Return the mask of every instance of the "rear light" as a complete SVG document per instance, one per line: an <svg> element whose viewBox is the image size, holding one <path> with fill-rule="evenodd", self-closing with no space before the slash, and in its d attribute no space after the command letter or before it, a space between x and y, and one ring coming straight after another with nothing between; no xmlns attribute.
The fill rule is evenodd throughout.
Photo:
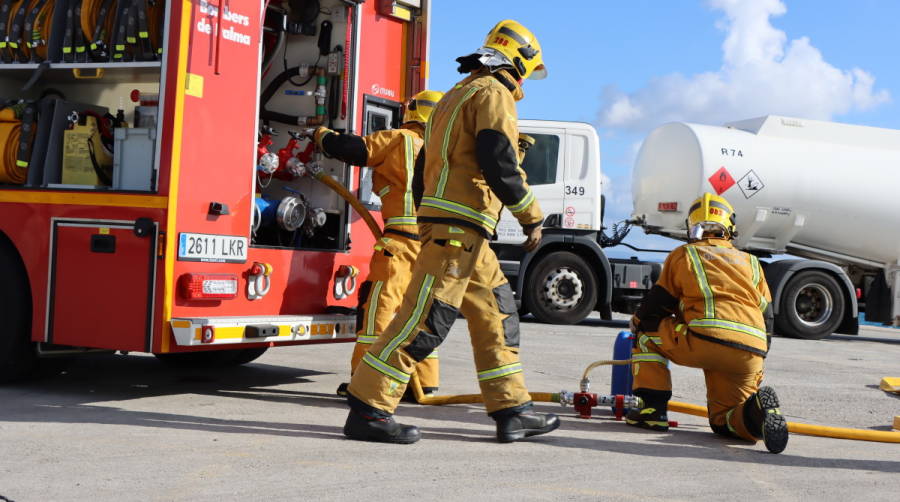
<svg viewBox="0 0 900 502"><path fill-rule="evenodd" d="M678 212L678 202L658 202L658 212Z"/></svg>
<svg viewBox="0 0 900 502"><path fill-rule="evenodd" d="M213 326L205 325L201 327L201 343L206 344L215 342L215 327Z"/></svg>
<svg viewBox="0 0 900 502"><path fill-rule="evenodd" d="M180 276L180 290L183 297L190 300L211 300L232 299L237 296L238 288L238 276L235 274L200 274L191 273Z"/></svg>

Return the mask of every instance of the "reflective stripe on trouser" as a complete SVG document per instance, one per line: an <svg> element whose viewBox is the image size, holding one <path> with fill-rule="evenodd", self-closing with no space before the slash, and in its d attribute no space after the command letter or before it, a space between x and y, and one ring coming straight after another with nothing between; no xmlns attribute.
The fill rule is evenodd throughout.
<svg viewBox="0 0 900 502"><path fill-rule="evenodd" d="M746 400L758 390L763 374L763 358L757 354L693 337L682 323L677 325L674 317L661 320L658 331L639 336L632 356L637 364L632 365L634 390L640 388L667 391L672 391L670 371L663 360L667 359L679 365L703 369L706 380L709 421L711 425L726 426L737 436L752 441L757 440L747 429L744 423L743 410Z"/></svg>
<svg viewBox="0 0 900 502"><path fill-rule="evenodd" d="M406 387L405 377L443 340L456 318L458 309L467 319L479 382L488 413L530 402L518 356L518 318L508 283L499 268L499 262L483 236L475 230L441 224L422 224L419 229L424 244L413 269L413 274L399 311L382 335L370 346L363 363L355 371L348 391L370 406L393 413Z"/></svg>
<svg viewBox="0 0 900 502"><path fill-rule="evenodd" d="M359 321L357 340L351 358L351 375L355 370L369 346L377 340L379 333L383 333L399 307L407 284L411 276L412 267L419 253L420 243L402 236L392 235L390 239L380 250L375 251L370 261L370 269L367 278L368 288L360 288L360 294L367 290L369 296L360 298L363 302L358 311ZM439 361L435 358L428 358L416 365L422 387L439 387Z"/></svg>

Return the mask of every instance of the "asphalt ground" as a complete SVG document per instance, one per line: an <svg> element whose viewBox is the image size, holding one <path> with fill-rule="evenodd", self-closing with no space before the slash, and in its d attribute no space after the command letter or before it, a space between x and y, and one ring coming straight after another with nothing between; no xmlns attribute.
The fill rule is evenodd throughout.
<svg viewBox="0 0 900 502"><path fill-rule="evenodd" d="M535 405L539 411L560 413L563 425L551 434L511 444L495 443L493 423L478 404L437 407L403 404L397 418L421 427L424 439L413 445L387 445L346 440L341 433L347 406L333 391L347 376L350 343L273 349L248 366L219 370L172 370L146 355L107 355L78 358L62 376L0 388L0 495L12 501L131 500L629 500L898 500L900 492L900 445L792 435L783 455L768 454L763 446L715 437L702 418L672 413L679 426L664 434L638 430L615 421L607 411L589 420L577 419L573 411L548 402ZM767 362L766 383L776 388L789 421L887 431L894 415L900 415L900 397L877 390L882 376L900 376L900 330L864 327L860 336L833 336L820 342L777 338ZM614 339L626 323L589 320L578 326L552 326L531 322L522 323L522 356L529 388L536 392L576 391L583 367L596 359L611 359ZM459 319L441 350L442 394L477 392L465 322ZM673 366L674 399L703 405L705 393L701 371ZM608 392L611 381L609 367L595 371L593 391Z"/></svg>

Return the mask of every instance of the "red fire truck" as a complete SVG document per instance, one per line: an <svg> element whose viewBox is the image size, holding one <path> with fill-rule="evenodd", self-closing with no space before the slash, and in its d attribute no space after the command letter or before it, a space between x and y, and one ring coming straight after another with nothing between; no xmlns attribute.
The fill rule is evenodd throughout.
<svg viewBox="0 0 900 502"><path fill-rule="evenodd" d="M357 196L377 217L379 205L368 169L313 157L306 138L296 133L318 125L363 134L398 125L403 101L424 87L429 2L425 0L270 0L205 0L131 1L51 0L49 40L27 51L1 43L0 94L7 100L0 123L4 163L0 172L0 352L0 381L31 374L43 356L97 349L148 352L171 362L239 364L251 361L273 346L354 341L357 284L365 275L374 240L362 219L338 193L308 174L313 163Z"/></svg>

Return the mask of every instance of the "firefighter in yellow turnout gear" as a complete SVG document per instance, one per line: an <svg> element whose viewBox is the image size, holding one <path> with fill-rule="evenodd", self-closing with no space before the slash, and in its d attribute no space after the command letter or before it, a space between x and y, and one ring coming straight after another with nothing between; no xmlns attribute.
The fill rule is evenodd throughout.
<svg viewBox="0 0 900 502"><path fill-rule="evenodd" d="M407 105L400 129L378 131L364 137L338 133L321 126L315 132L315 140L320 149L327 154L354 165L373 168L373 189L381 199L385 226L384 235L376 244L366 281L360 287L357 315L357 341L351 359L351 373L356 369L366 350L386 328L399 307L420 247L415 207L411 188L415 161L422 146L425 124L443 93L427 90L416 94ZM439 385L439 362L436 351L416 365L416 372L426 393L435 392ZM346 383L339 388L339 393L345 393Z"/></svg>
<svg viewBox="0 0 900 502"><path fill-rule="evenodd" d="M715 433L755 442L762 439L770 452L779 453L785 449L788 439L787 423L780 412L778 399L772 387L760 387L772 329L771 297L760 263L756 257L735 249L730 241L735 232L733 208L724 198L707 193L694 202L689 211L689 243L673 250L666 259L660 277L632 319L632 329L636 338L632 355L633 393L644 400L644 409L631 411L626 418L627 424L659 431L668 430L666 411L672 387L668 361L685 366L702 368L705 374L710 425Z"/></svg>
<svg viewBox="0 0 900 502"><path fill-rule="evenodd" d="M481 50L459 59L461 73L472 73L452 88L439 103L429 122L417 172L417 186L424 192L417 212L423 247L415 264L401 308L384 333L366 352L350 383L348 401L351 409L343 431L351 439L411 444L421 438L417 427L396 423L392 416L417 364L428 356L445 338L460 311L468 322L478 380L488 413L497 421L497 440L507 442L551 431L560 425L556 415L533 414L518 355L519 322L513 293L488 242L494 231L503 204L517 217L527 238L524 246L530 251L539 245L543 217L533 194L518 170L517 146L518 140L516 101L522 98L521 79L544 76L541 49L533 34L515 21L503 21L494 27Z"/></svg>

